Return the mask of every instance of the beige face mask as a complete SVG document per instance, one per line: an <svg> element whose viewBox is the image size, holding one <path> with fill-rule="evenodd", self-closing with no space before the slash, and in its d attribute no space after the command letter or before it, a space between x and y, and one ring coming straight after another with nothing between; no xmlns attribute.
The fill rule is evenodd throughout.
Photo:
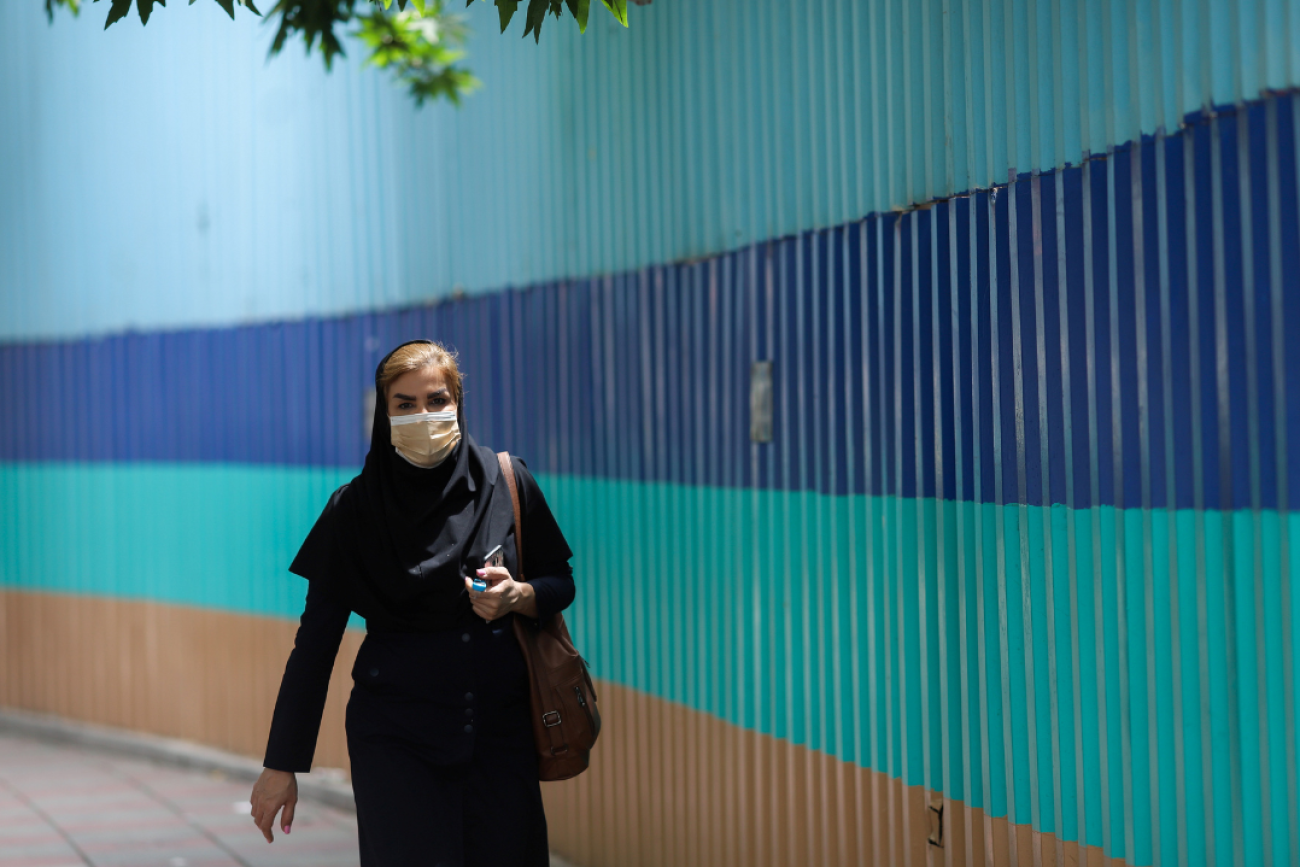
<svg viewBox="0 0 1300 867"><path fill-rule="evenodd" d="M442 463L461 440L456 411L425 413L390 417L391 442L400 456L416 467L433 468Z"/></svg>

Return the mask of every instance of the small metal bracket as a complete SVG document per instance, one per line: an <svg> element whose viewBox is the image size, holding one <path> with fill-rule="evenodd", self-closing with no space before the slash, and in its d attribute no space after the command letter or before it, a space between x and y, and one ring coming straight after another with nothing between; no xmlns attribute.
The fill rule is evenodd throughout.
<svg viewBox="0 0 1300 867"><path fill-rule="evenodd" d="M553 727L561 724L561 716L559 712L554 710L544 713L542 718L543 722L546 727Z"/></svg>
<svg viewBox="0 0 1300 867"><path fill-rule="evenodd" d="M944 845L943 838L944 800L941 795L931 795L928 806L931 831L928 837L929 844L942 849Z"/></svg>
<svg viewBox="0 0 1300 867"><path fill-rule="evenodd" d="M770 443L772 439L773 411L772 361L754 361L751 366L750 400L751 418L750 436L752 441L758 443Z"/></svg>

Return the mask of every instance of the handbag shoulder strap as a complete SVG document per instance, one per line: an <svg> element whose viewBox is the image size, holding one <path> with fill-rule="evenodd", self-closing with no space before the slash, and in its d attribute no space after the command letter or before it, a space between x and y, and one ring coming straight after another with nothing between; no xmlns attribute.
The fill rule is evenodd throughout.
<svg viewBox="0 0 1300 867"><path fill-rule="evenodd" d="M511 496L515 525L515 542L519 573L515 580L524 581L523 567L524 559L523 548L522 519L517 481L513 468L513 464L508 452L503 451L496 454Z"/></svg>

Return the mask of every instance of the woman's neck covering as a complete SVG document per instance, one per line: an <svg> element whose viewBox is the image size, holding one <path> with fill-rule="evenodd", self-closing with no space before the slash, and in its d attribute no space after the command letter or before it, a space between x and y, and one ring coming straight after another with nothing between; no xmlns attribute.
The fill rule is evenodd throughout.
<svg viewBox="0 0 1300 867"><path fill-rule="evenodd" d="M498 494L499 469L494 453L478 446L465 431L463 400L457 409L463 440L441 464L431 469L415 467L403 459L392 446L386 402L378 380L391 352L376 368L376 398L370 447L361 473L334 494L290 567L291 572L321 584L328 594L372 623L390 631L432 631L454 628L472 613L462 577L481 567L484 554L498 543L503 543L514 522L508 490Z"/></svg>

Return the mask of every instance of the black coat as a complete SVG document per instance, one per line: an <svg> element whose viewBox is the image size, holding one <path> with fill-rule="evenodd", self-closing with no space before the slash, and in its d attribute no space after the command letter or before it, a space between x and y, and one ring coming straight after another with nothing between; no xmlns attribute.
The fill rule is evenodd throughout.
<svg viewBox="0 0 1300 867"><path fill-rule="evenodd" d="M461 610L454 628L417 632L367 620L367 634L352 670L354 685L347 711L347 732L364 867L399 867L406 864L485 865L545 865L548 859L545 826L532 739L526 666L513 633L512 614L488 625L470 611ZM351 611L313 581L277 699L264 763L267 768L297 772L310 771L333 664ZM569 606L575 595L567 545L531 473L519 459L514 460L526 530L524 574L536 593L539 621ZM506 543L506 565L518 576L513 532Z"/></svg>

